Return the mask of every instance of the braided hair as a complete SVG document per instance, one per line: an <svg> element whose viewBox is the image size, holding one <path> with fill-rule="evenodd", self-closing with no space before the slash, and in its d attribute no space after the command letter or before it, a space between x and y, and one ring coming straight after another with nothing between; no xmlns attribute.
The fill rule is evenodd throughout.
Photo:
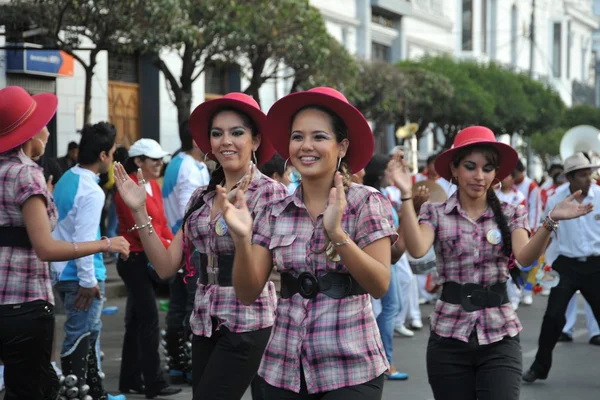
<svg viewBox="0 0 600 400"><path fill-rule="evenodd" d="M184 215L182 223L182 231L185 233L186 222L192 214L198 210L205 204L204 197L205 194L215 191L217 185L221 184L225 179L225 174L223 169L217 161L216 167L211 174L211 178L208 185L202 193L197 196L192 204L188 204L188 207ZM209 122L209 133L212 128L214 118L219 114L225 112L235 112L241 119L244 126L250 129L253 137L256 137L259 133L256 125L250 116L243 112L237 109L229 107L223 107L215 111Z"/></svg>
<svg viewBox="0 0 600 400"><path fill-rule="evenodd" d="M337 144L348 138L348 129L343 119L335 113L325 107L314 105L309 105L298 110L292 117L292 125L297 115L306 110L316 110L324 113L329 116L333 132L335 136ZM352 181L350 169L344 157L340 160L339 171L342 176L342 181L345 193L348 193ZM331 240L323 227L325 238L325 242L323 248L313 251L317 254L327 251L331 243ZM328 254L332 259L338 254L333 247ZM335 185L332 179L332 187Z"/></svg>
<svg viewBox="0 0 600 400"><path fill-rule="evenodd" d="M511 232L506 217L503 212L501 203L492 185L488 188L486 196L487 202L494 214L495 221L501 233L502 238L503 252L509 259L512 258L512 249ZM457 153L453 160L454 167L457 168L461 161L470 154L474 152L478 152L482 153L488 162L493 165L497 171L499 167L499 154L493 147L482 145L480 146L472 146L457 152Z"/></svg>

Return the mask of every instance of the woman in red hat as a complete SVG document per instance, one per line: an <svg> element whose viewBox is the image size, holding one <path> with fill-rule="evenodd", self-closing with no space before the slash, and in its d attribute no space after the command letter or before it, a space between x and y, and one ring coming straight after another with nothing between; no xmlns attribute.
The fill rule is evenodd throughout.
<svg viewBox="0 0 600 400"><path fill-rule="evenodd" d="M529 240L529 226L526 211L523 206L500 202L494 191L494 185L501 181L513 171L518 159L517 152L509 146L496 141L493 131L479 125L463 129L456 137L453 148L445 151L435 160L435 168L439 175L457 185L458 190L443 203L427 203L422 206L418 219L412 205L411 176L404 160L396 158L393 177L396 186L400 189L403 202L401 226L405 238L407 251L415 257L422 257L433 244L437 258L437 268L443 291L431 318L431 332L427 352L427 368L429 380L436 400L452 399L515 400L519 398L521 380L522 360L519 336L521 325L506 293L506 282L509 277L509 270L516 268L515 260L521 265L529 265L541 255L560 220L575 218L590 212L593 205L572 202L581 193L575 193L552 210L544 222L544 228Z"/></svg>
<svg viewBox="0 0 600 400"><path fill-rule="evenodd" d="M246 198L254 213L266 207L268 203L286 197L287 191L285 187L260 173L254 164L260 165L268 161L275 152L266 137L266 116L251 97L241 93L230 93L221 98L205 102L196 108L190 116L190 128L193 138L207 158L217 161L217 168L213 171L209 185L198 189L192 196L180 230L167 251L153 231L151 222L146 211L144 187L131 181L120 164L115 170L117 187L125 203L132 209L135 220L134 229L139 231L146 254L162 278L173 276L189 258L190 253L195 249L200 253L199 277L190 327L194 335L192 341L192 374L194 399L240 399L256 374L263 352L269 338L274 319L276 292L272 282L264 281L253 302L244 305L237 299L232 284L233 253L235 249L230 230L218 207L213 207L217 185L221 185L232 195L241 190L246 193Z"/></svg>
<svg viewBox="0 0 600 400"><path fill-rule="evenodd" d="M351 174L359 171L370 161L374 146L373 135L367 122L360 112L350 104L342 94L332 88L317 88L289 95L276 102L268 113L269 137L278 152L292 164L301 175L301 184L293 195L270 204L252 217L240 192L232 203L226 198L224 189L219 188L219 198L236 247L234 266L234 284L238 297L246 304L253 303L274 265L281 274L281 295L271 338L263 356L259 374L266 382L266 397L270 399L381 399L384 376L389 367L371 306L370 294L377 298L386 294L390 280L391 245L397 239L390 203L381 193L372 188L351 183Z"/></svg>
<svg viewBox="0 0 600 400"><path fill-rule="evenodd" d="M57 110L57 99L55 95L46 93L30 96L23 88L12 86L0 90L0 210L0 357L5 365L6 400L23 399L56 399L58 394L58 379L51 365L51 354L54 331L54 300L48 262L70 260L108 250L128 256L130 246L122 237L82 243L72 243L54 240L51 233L57 221L58 214L52 196L48 191L42 170L33 160L43 156L49 136L46 126Z"/></svg>

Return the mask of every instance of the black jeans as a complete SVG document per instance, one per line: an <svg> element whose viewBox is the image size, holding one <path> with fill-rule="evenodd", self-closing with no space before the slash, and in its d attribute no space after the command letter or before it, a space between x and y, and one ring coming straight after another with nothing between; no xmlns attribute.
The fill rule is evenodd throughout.
<svg viewBox="0 0 600 400"><path fill-rule="evenodd" d="M166 318L167 330L183 331L184 327L186 312L186 308L188 296L188 290L184 281L184 274L177 273L172 281L169 285L170 296L169 301L169 307Z"/></svg>
<svg viewBox="0 0 600 400"><path fill-rule="evenodd" d="M472 334L468 343L449 338L445 338L431 332L427 349L427 371L430 385L436 400L518 400L520 394L522 367L522 357L519 336L511 337L506 337L501 341L487 345L479 345L476 334Z"/></svg>
<svg viewBox="0 0 600 400"><path fill-rule="evenodd" d="M595 257L583 262L570 258L559 256L553 264L552 268L560 274L559 284L551 290L539 337L538 349L535 360L531 368L543 379L547 377L552 365L552 352L566 322L565 314L568 304L575 292L579 290L590 305L597 320L600 321L600 257Z"/></svg>
<svg viewBox="0 0 600 400"><path fill-rule="evenodd" d="M193 400L239 400L242 396L257 373L263 353L270 337L271 327L255 331L240 333L233 333L222 327L210 337L206 337L194 335L192 340Z"/></svg>
<svg viewBox="0 0 600 400"><path fill-rule="evenodd" d="M141 387L142 378L146 388L146 394L154 395L161 389L167 386L160 366L159 349L159 322L154 283L150 276L147 266L148 261L144 253L132 253L126 261L119 259L117 266L118 273L125 283L128 293L125 320L125 333L122 352L122 358L118 388L122 390Z"/></svg>
<svg viewBox="0 0 600 400"><path fill-rule="evenodd" d="M0 305L0 358L5 366L4 376L6 387L5 400L41 400L57 398L59 382L54 369L51 365L51 355L55 321L54 306L46 301L39 300L22 304L8 305Z"/></svg>
<svg viewBox="0 0 600 400"><path fill-rule="evenodd" d="M383 392L384 378L383 374L377 377L372 380L359 385L350 386L337 389L332 391L312 394L307 392L305 377L303 371L301 371L301 388L299 393L275 387L266 383L266 399L269 400L380 400Z"/></svg>

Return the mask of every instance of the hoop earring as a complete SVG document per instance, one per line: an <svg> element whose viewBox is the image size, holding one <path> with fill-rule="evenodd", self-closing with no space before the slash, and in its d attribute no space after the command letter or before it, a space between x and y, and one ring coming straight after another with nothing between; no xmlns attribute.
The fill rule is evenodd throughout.
<svg viewBox="0 0 600 400"><path fill-rule="evenodd" d="M284 166L284 173L287 169L287 167L289 159L288 157L285 161Z"/></svg>
<svg viewBox="0 0 600 400"><path fill-rule="evenodd" d="M252 154L252 158L255 165L259 165L258 164L255 152L253 150Z"/></svg>
<svg viewBox="0 0 600 400"><path fill-rule="evenodd" d="M208 155L212 152L209 151L208 153L205 153L204 159L204 163L206 164L208 159Z"/></svg>
<svg viewBox="0 0 600 400"><path fill-rule="evenodd" d="M457 176L453 176L451 180L452 183L458 186L458 178Z"/></svg>
<svg viewBox="0 0 600 400"><path fill-rule="evenodd" d="M339 157L338 160L336 171L339 171L341 163L341 157Z"/></svg>

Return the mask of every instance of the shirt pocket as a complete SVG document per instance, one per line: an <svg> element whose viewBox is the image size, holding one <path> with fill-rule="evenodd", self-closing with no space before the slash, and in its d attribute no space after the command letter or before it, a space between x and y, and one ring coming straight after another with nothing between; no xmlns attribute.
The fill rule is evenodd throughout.
<svg viewBox="0 0 600 400"><path fill-rule="evenodd" d="M440 243L441 254L442 258L447 260L455 258L460 256L464 253L463 244L461 241L461 232L453 230L441 230L438 235L438 239Z"/></svg>
<svg viewBox="0 0 600 400"><path fill-rule="evenodd" d="M269 247L273 255L273 261L274 265L278 271L287 270L291 269L294 263L294 242L296 241L297 235L289 234L283 235L274 235L271 239Z"/></svg>

